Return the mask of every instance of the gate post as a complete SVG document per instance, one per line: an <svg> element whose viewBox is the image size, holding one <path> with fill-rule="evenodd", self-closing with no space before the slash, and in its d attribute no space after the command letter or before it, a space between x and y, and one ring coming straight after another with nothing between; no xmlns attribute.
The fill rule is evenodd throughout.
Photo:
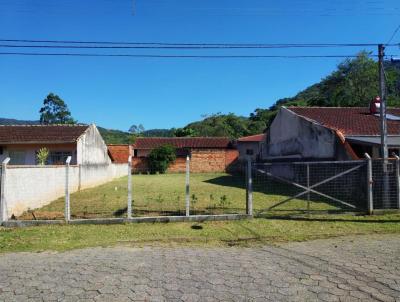
<svg viewBox="0 0 400 302"><path fill-rule="evenodd" d="M395 156L396 162L396 172L395 176L396 178L397 198L397 209L400 209L400 157L393 153L394 158Z"/></svg>
<svg viewBox="0 0 400 302"><path fill-rule="evenodd" d="M247 162L247 172L246 174L247 178L246 185L247 183L246 190L246 214L252 216L253 216L253 192L252 173L252 164L251 159L252 158L248 157Z"/></svg>
<svg viewBox="0 0 400 302"><path fill-rule="evenodd" d="M10 160L9 156L2 162L1 167L1 173L0 194L0 224L7 221L8 219L7 207L6 196L6 182L7 166Z"/></svg>
<svg viewBox="0 0 400 302"><path fill-rule="evenodd" d="M70 214L70 200L69 181L69 169L71 160L71 156L68 156L66 160L65 173L65 221L68 223L70 220L71 219Z"/></svg>
<svg viewBox="0 0 400 302"><path fill-rule="evenodd" d="M185 200L186 216L190 216L190 159L188 155L186 158L186 173L185 186L186 184L185 193Z"/></svg>
<svg viewBox="0 0 400 302"><path fill-rule="evenodd" d="M132 218L132 157L133 156L129 155L128 162L128 185L127 210L127 218L130 219Z"/></svg>
<svg viewBox="0 0 400 302"><path fill-rule="evenodd" d="M368 214L371 215L373 214L373 189L372 187L373 183L372 166L372 162L371 158L368 153L365 153L365 156L367 160L367 190L368 210Z"/></svg>

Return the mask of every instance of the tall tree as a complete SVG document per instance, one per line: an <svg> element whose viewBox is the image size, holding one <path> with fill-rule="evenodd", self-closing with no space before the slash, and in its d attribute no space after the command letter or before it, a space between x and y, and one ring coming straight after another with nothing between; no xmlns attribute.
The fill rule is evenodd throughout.
<svg viewBox="0 0 400 302"><path fill-rule="evenodd" d="M133 125L129 128L128 132L132 134L138 135L142 134L145 130L144 126L142 124L136 125L135 124Z"/></svg>
<svg viewBox="0 0 400 302"><path fill-rule="evenodd" d="M72 117L67 105L59 96L51 93L43 100L43 107L39 110L40 116L40 124L75 124L76 122Z"/></svg>

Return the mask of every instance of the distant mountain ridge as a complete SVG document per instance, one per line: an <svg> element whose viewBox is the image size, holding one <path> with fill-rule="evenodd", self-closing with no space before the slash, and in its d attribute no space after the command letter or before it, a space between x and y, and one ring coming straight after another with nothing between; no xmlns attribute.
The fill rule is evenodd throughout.
<svg viewBox="0 0 400 302"><path fill-rule="evenodd" d="M26 120L22 120L6 118L0 118L0 125L36 125L40 124L40 121Z"/></svg>

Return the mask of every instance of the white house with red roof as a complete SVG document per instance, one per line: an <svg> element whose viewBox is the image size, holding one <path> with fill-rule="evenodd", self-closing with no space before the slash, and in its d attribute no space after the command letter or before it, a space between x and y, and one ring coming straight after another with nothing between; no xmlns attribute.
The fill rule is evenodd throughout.
<svg viewBox="0 0 400 302"><path fill-rule="evenodd" d="M96 126L92 125L0 125L0 162L9 157L11 158L10 165L37 165L37 152L42 148L47 148L49 151L49 156L47 160L47 164L52 165L63 165L68 156L72 157L71 164L102 164L107 165L111 163L107 147Z"/></svg>
<svg viewBox="0 0 400 302"><path fill-rule="evenodd" d="M362 158L366 152L376 159L380 156L380 115L369 108L359 107L282 107L275 118L267 132L266 141L266 146L263 153L263 160L286 160L290 161L299 159L306 160L348 160ZM393 152L398 153L400 148L400 108L389 108L387 112L388 140L389 154Z"/></svg>
<svg viewBox="0 0 400 302"><path fill-rule="evenodd" d="M237 148L239 152L239 159L244 160L250 157L252 161L258 161L260 158L263 151L263 149L265 145L265 133L254 135L239 138L237 141Z"/></svg>

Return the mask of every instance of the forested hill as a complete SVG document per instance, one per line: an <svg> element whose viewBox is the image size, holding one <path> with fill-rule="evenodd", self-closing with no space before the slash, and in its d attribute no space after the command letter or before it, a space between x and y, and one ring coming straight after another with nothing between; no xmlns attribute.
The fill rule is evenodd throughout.
<svg viewBox="0 0 400 302"><path fill-rule="evenodd" d="M12 119L6 118L0 118L0 125L33 125L41 123L39 121L25 120Z"/></svg>

